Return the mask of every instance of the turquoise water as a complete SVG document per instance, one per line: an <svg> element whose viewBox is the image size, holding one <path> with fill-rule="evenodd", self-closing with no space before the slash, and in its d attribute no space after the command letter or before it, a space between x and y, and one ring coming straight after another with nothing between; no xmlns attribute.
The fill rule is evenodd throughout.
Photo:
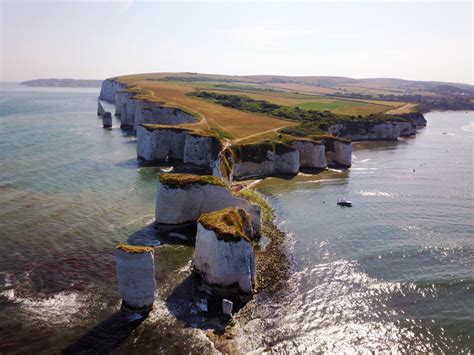
<svg viewBox="0 0 474 355"><path fill-rule="evenodd" d="M257 296L251 323L235 337L243 350L271 347L276 351L325 351L388 350L457 352L473 348L474 326L474 228L472 220L473 142L473 114L462 112L428 113L428 126L415 138L398 142L365 144L355 151L354 167L348 172L328 172L314 176L303 176L291 181L271 179L260 187L278 210L282 227L290 233L295 266L290 289L277 304ZM63 349L119 308L120 302L115 283L113 252L115 244L134 237L159 246L156 250L157 303L149 318L129 336L115 352L209 352L212 348L202 332L178 321L166 300L188 275L193 250L190 246L167 244L159 238L149 225L153 220L156 178L161 169L137 165L134 137L122 132L116 120L111 130L104 130L95 114L98 91L94 89L35 89L3 84L0 88L0 251L0 353L49 353ZM341 208L334 204L338 196L348 197L355 203L353 208Z"/></svg>
<svg viewBox="0 0 474 355"><path fill-rule="evenodd" d="M267 182L261 189L278 209L284 228L294 235L294 253L298 270L293 281L294 289L274 321L282 327L288 339L280 341L281 335L275 337L279 349L297 349L301 351L314 350L345 351L369 349L373 350L463 351L474 350L474 270L473 159L474 117L472 112L437 112L427 114L428 127L420 131L417 137L395 142L359 143L355 148L352 168L346 172L330 172L317 178L307 177L298 182L275 180ZM348 197L355 205L351 208L336 206L337 197ZM301 330L299 324L310 324L309 329Z"/></svg>

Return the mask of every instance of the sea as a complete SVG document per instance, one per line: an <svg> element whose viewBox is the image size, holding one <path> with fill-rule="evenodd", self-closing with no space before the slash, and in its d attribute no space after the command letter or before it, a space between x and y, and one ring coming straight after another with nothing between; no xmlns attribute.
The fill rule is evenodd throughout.
<svg viewBox="0 0 474 355"><path fill-rule="evenodd" d="M474 353L474 266L473 161L474 111L447 111L426 113L428 125L412 137L393 142L354 143L353 166L348 170L329 170L315 175L301 174L293 179L270 178L258 183L257 189L275 207L277 226L288 234L288 250L293 266L287 289L277 298L256 297L248 323L236 325L240 328L232 340L241 352L308 353L432 352L439 353ZM140 165L136 159L136 137L120 129L118 120L114 119L112 129L104 129L96 113L98 89L32 88L2 82L0 89L0 354L50 354L74 346L84 335L113 325L121 302L115 282L114 255L116 243L131 241L155 246L156 279L158 287L153 311L145 321L133 313L128 320L131 325L119 340L109 338L110 332L95 338L99 351L119 354L142 353L212 353L216 351L201 320L207 317L205 300L195 300L189 304L174 302L174 296L190 276L193 244L162 239L153 228L156 182L159 174L172 168ZM342 197L351 200L354 207L340 207L335 202Z"/></svg>

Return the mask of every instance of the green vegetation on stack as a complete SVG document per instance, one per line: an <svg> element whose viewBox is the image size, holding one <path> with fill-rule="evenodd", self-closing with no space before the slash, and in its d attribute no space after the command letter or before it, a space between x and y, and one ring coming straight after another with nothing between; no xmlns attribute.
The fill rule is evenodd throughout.
<svg viewBox="0 0 474 355"><path fill-rule="evenodd" d="M262 223L267 224L273 221L274 214L273 210L266 200L259 194L255 191L249 188L245 188L237 192L236 196L245 198L249 201L259 205L262 210Z"/></svg>
<svg viewBox="0 0 474 355"><path fill-rule="evenodd" d="M183 189L187 189L194 185L214 185L221 186L227 188L226 183L222 180L214 176L206 175L182 174L178 174L166 173L160 175L159 180L162 184L170 188L175 189L179 188Z"/></svg>
<svg viewBox="0 0 474 355"><path fill-rule="evenodd" d="M249 242L253 241L243 232L243 224L242 217L235 208L230 207L219 211L202 214L198 220L198 222L205 228L215 232L217 239L221 240L237 242L243 239Z"/></svg>

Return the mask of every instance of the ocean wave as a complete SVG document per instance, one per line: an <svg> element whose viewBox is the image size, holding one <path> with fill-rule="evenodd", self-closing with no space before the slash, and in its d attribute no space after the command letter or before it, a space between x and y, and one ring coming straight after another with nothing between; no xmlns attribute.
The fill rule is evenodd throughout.
<svg viewBox="0 0 474 355"><path fill-rule="evenodd" d="M469 124L461 127L461 130L465 132L474 132L474 122L470 122Z"/></svg>
<svg viewBox="0 0 474 355"><path fill-rule="evenodd" d="M302 184L310 184L317 183L330 182L345 181L348 179L344 178L336 178L332 179L320 179L305 181L299 181L295 183Z"/></svg>
<svg viewBox="0 0 474 355"><path fill-rule="evenodd" d="M398 196L398 194L379 191L375 190L371 191L367 191L362 190L357 192L357 194L364 196L371 197L378 197L397 198Z"/></svg>
<svg viewBox="0 0 474 355"><path fill-rule="evenodd" d="M38 319L46 321L50 324L55 324L68 323L70 318L87 306L87 304L80 300L77 293L73 293L61 292L47 298L33 298L18 296L13 288L0 292L0 296L2 296L12 303L18 304L24 312L28 313L31 318Z"/></svg>

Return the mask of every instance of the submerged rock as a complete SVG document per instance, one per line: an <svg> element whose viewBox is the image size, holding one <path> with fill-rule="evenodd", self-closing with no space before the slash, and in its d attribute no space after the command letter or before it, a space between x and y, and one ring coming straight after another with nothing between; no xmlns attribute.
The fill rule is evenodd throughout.
<svg viewBox="0 0 474 355"><path fill-rule="evenodd" d="M120 244L117 247L115 260L116 262L116 270L118 289L123 301L123 307L134 310L145 310L150 309L154 301L154 295L156 288L154 262L153 248L149 247L135 246Z"/></svg>
<svg viewBox="0 0 474 355"><path fill-rule="evenodd" d="M194 260L194 272L201 276L204 284L210 293L223 294L236 294L248 298L253 292L255 283L256 265L252 238L245 233L250 223L248 214L243 210L231 208L227 208L222 210L204 214L199 218L198 223Z"/></svg>

